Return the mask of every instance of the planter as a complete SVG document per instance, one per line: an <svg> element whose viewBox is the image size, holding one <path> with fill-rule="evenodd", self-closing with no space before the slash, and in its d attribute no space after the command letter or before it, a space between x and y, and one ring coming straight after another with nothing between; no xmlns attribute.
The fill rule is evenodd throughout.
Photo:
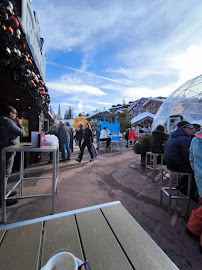
<svg viewBox="0 0 202 270"><path fill-rule="evenodd" d="M146 155L146 153L142 153L144 154L141 154L141 164L144 168L145 167ZM147 159L147 163L150 164L150 156L148 155Z"/></svg>

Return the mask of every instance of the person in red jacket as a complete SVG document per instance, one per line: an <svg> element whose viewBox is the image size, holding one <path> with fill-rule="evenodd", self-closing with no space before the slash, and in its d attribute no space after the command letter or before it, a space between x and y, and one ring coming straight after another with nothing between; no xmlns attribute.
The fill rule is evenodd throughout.
<svg viewBox="0 0 202 270"><path fill-rule="evenodd" d="M132 129L129 133L128 141L129 140L136 141L136 134L134 130L136 128L132 128Z"/></svg>

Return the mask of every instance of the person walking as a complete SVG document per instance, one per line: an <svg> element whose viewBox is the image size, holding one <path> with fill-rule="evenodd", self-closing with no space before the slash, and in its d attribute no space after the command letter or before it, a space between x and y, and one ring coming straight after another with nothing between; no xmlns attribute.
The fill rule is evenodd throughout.
<svg viewBox="0 0 202 270"><path fill-rule="evenodd" d="M70 133L69 129L62 120L59 124L58 135L60 146L60 147L62 154L62 158L61 162L66 162L66 159L69 160L70 160L70 150L69 146L70 142ZM67 159L66 157L66 150L67 151Z"/></svg>
<svg viewBox="0 0 202 270"><path fill-rule="evenodd" d="M188 235L193 236L195 235L200 237L200 251L202 254L202 129L197 133L196 134L191 143L190 150L189 158L191 166L194 172L195 180L199 197L200 202L201 204L198 209L193 210L187 224L187 231Z"/></svg>
<svg viewBox="0 0 202 270"><path fill-rule="evenodd" d="M22 120L17 117L18 115L17 111L14 107L10 106L6 106L3 110L3 115L0 119L0 175L1 177L2 165L1 156L1 152L4 147L6 147L17 144L20 142L19 138L21 137L19 136L24 136L24 128L22 125ZM6 186L9 177L12 172L13 165L16 152L10 152L6 154ZM15 199L16 200L10 200L6 202L7 206L15 204L19 201ZM15 195L18 193L14 191L15 192L11 192L10 197Z"/></svg>
<svg viewBox="0 0 202 270"><path fill-rule="evenodd" d="M75 159L76 161L81 162L84 152L85 147L87 146L89 152L91 157L90 162L94 161L93 152L92 154L91 148L91 144L93 141L93 137L92 132L88 123L85 124L85 129L84 134L83 136L84 140L80 148L80 152L78 158Z"/></svg>
<svg viewBox="0 0 202 270"><path fill-rule="evenodd" d="M77 137L79 142L79 146L81 149L82 139L83 141L84 132L83 125L81 124L77 125L79 126L79 129L77 133Z"/></svg>

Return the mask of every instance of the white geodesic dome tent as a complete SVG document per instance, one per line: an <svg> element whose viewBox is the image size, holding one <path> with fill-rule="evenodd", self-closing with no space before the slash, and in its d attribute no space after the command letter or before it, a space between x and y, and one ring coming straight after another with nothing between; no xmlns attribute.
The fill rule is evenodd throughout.
<svg viewBox="0 0 202 270"><path fill-rule="evenodd" d="M193 124L196 123L202 125L202 75L197 77L190 80L186 82L171 94L164 102L159 109L154 118L152 129L153 130L159 125L163 125L168 133L172 132L176 127L177 123L182 120L188 121Z"/></svg>

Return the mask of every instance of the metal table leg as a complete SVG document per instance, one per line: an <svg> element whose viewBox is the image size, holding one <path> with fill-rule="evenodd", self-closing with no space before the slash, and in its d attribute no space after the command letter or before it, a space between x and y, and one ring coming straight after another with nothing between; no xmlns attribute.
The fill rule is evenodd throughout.
<svg viewBox="0 0 202 270"><path fill-rule="evenodd" d="M52 186L52 214L54 214L55 210L55 191L56 175L56 151L53 151L53 171Z"/></svg>
<svg viewBox="0 0 202 270"><path fill-rule="evenodd" d="M2 167L2 173L1 194L1 200L2 216L2 222L6 222L6 199L5 201L6 191L7 184L6 179L6 152L2 149L1 157Z"/></svg>

